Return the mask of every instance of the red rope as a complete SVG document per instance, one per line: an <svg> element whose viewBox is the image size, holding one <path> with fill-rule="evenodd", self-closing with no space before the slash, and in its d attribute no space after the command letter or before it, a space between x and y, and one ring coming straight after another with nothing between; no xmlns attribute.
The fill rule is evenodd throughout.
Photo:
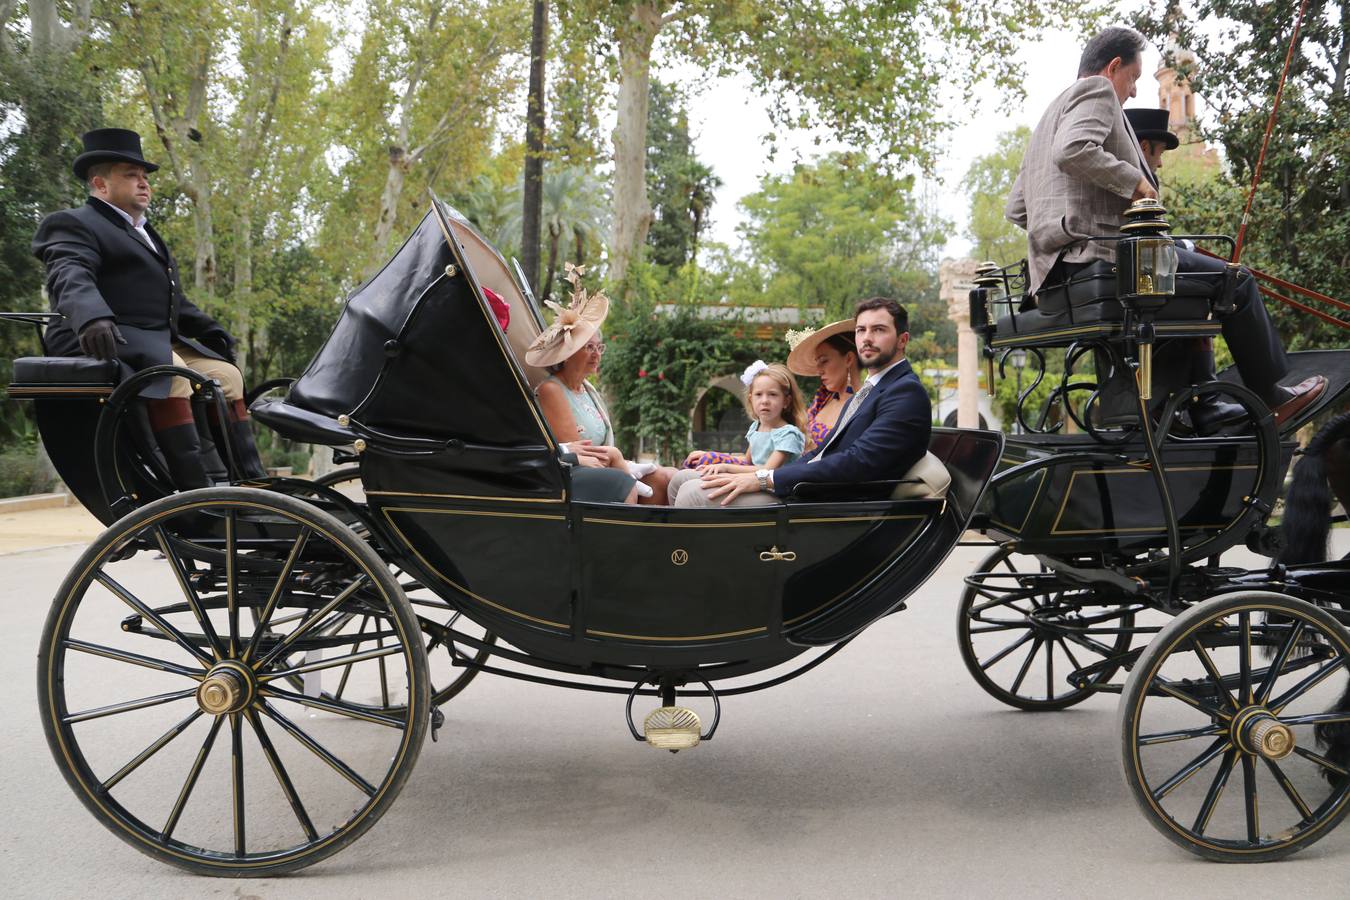
<svg viewBox="0 0 1350 900"><path fill-rule="evenodd" d="M1249 272L1259 281L1266 281L1318 301L1325 302L1342 309L1350 310L1350 304L1248 267ZM1319 318L1331 324L1350 330L1350 323L1285 296L1258 284L1258 290L1266 297L1277 300L1299 310ZM1196 247L1196 252L1215 259L1227 260L1226 258L1200 247Z"/></svg>
<svg viewBox="0 0 1350 900"><path fill-rule="evenodd" d="M1330 324L1338 326L1343 329L1350 330L1350 321L1341 320L1329 314L1314 308L1262 286L1258 285L1258 289L1262 295L1279 301L1287 305L1318 318Z"/></svg>
<svg viewBox="0 0 1350 900"><path fill-rule="evenodd" d="M1309 0L1302 0L1284 65L1264 134L1261 150L1256 165L1253 178L1240 224L1232 262L1240 262L1251 209L1259 182L1263 165L1288 73L1306 9Z"/></svg>

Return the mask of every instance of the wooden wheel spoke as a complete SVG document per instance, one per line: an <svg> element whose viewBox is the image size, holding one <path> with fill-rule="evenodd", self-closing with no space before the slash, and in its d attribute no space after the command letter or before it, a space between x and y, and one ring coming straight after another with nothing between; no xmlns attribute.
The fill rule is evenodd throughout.
<svg viewBox="0 0 1350 900"><path fill-rule="evenodd" d="M1221 737L1180 769L1151 792L1155 801L1159 802L1179 786L1187 781L1212 761L1232 746L1226 737Z"/></svg>
<svg viewBox="0 0 1350 900"><path fill-rule="evenodd" d="M312 842L319 840L319 835L290 778L261 722L260 718L255 711L250 710L246 715L262 750L268 761L280 786L308 839Z"/></svg>
<svg viewBox="0 0 1350 900"><path fill-rule="evenodd" d="M971 635L978 634L990 633L1013 630L1025 629L1031 627L1025 622L1017 622L991 623L990 620L975 620L989 624L978 626L972 626L968 630Z"/></svg>
<svg viewBox="0 0 1350 900"><path fill-rule="evenodd" d="M336 691L334 695L335 699L341 700L351 673L351 664L345 668L341 677ZM363 616L357 635L358 637L363 636L370 619L370 616ZM353 654L357 653L363 641L358 639L353 648Z"/></svg>
<svg viewBox="0 0 1350 900"><path fill-rule="evenodd" d="M368 782L353 769L269 704L263 704L262 712L278 724L299 743L309 750L352 784L368 796L373 797L377 791L376 787Z"/></svg>
<svg viewBox="0 0 1350 900"><path fill-rule="evenodd" d="M1031 648L1018 673L1016 678L1010 688L1010 693L1017 694L1022 682L1027 674L1037 653L1043 642L1042 638L1036 637Z"/></svg>
<svg viewBox="0 0 1350 900"><path fill-rule="evenodd" d="M104 706L67 715L61 718L63 723L71 724L165 704L194 696L196 691L195 687L156 695Z"/></svg>
<svg viewBox="0 0 1350 900"><path fill-rule="evenodd" d="M1288 726L1326 724L1350 724L1350 710L1333 712L1281 718L1282 723Z"/></svg>
<svg viewBox="0 0 1350 900"><path fill-rule="evenodd" d="M1344 776L1350 776L1350 770L1315 752L1303 747L1295 747L1293 752L1321 767Z"/></svg>
<svg viewBox="0 0 1350 900"><path fill-rule="evenodd" d="M262 671L297 640L311 630L334 610L367 584L369 578L363 573L321 608L313 613L275 646L253 666L255 670Z"/></svg>
<svg viewBox="0 0 1350 900"><path fill-rule="evenodd" d="M191 767L168 818L160 834L161 840L167 841L174 831L201 773L203 767L210 754L224 719L216 716Z"/></svg>
<svg viewBox="0 0 1350 900"><path fill-rule="evenodd" d="M1248 843L1255 845L1260 841L1259 801L1254 757L1247 754L1242 754L1244 809Z"/></svg>
<svg viewBox="0 0 1350 900"><path fill-rule="evenodd" d="M1287 661L1290 654L1306 627L1306 623L1301 620L1296 620L1291 627L1289 634L1279 648L1268 669L1264 680L1256 696L1255 703L1264 703L1268 701L1281 671Z"/></svg>
<svg viewBox="0 0 1350 900"><path fill-rule="evenodd" d="M390 704L389 700L388 679L385 655L378 656L378 664L379 676L382 704L384 708L388 708ZM383 648L384 637L378 637L377 648Z"/></svg>
<svg viewBox="0 0 1350 900"><path fill-rule="evenodd" d="M246 856L245 779L243 754L242 731L239 713L231 713L228 717L230 722L231 734L231 751L233 828L236 857Z"/></svg>
<svg viewBox="0 0 1350 900"><path fill-rule="evenodd" d="M303 526L295 541L260 615L249 643L241 660L246 663L256 651L262 635L272 622L272 617L288 583L297 561L304 549L312 532L308 526Z"/></svg>
<svg viewBox="0 0 1350 900"><path fill-rule="evenodd" d="M402 652L401 645L390 645L339 657L328 658L269 673L258 678L259 683L268 683L275 680L305 673L347 665L349 673L351 665L362 661L390 656Z"/></svg>
<svg viewBox="0 0 1350 900"><path fill-rule="evenodd" d="M1302 817L1302 822L1312 818L1312 812L1297 790L1295 786L1275 761L1268 759L1264 759L1265 764L1292 804Z"/></svg>
<svg viewBox="0 0 1350 900"><path fill-rule="evenodd" d="M1211 656L1199 641L1192 637L1190 641L1193 651L1216 686L1220 688L1231 710L1237 711L1240 707L1237 700L1228 689Z"/></svg>
<svg viewBox="0 0 1350 900"><path fill-rule="evenodd" d="M1159 675L1154 675L1153 682L1156 689L1166 695L1179 700L1208 715L1227 720L1231 719L1231 715L1216 708L1202 702L1179 688Z"/></svg>
<svg viewBox="0 0 1350 900"><path fill-rule="evenodd" d="M1020 647L1035 637L1034 632L1028 630L1028 632L1002 649L993 656L979 664L982 670L987 670L991 667L999 662Z"/></svg>
<svg viewBox="0 0 1350 900"><path fill-rule="evenodd" d="M1240 681L1240 688L1241 702L1245 705L1252 702L1254 695L1252 669L1252 647L1251 614L1246 611L1239 613L1239 629L1241 639L1239 649Z"/></svg>
<svg viewBox="0 0 1350 900"><path fill-rule="evenodd" d="M140 615L147 619L175 642L209 668L215 660L190 641L182 632L149 607L105 572L100 570L94 576L97 581Z"/></svg>
<svg viewBox="0 0 1350 900"><path fill-rule="evenodd" d="M1231 775L1238 752L1235 748L1226 754L1208 789L1191 830L1198 835L1203 835Z"/></svg>
<svg viewBox="0 0 1350 900"><path fill-rule="evenodd" d="M1267 708L1275 715L1279 715L1281 711L1291 703L1315 687L1340 668L1344 667L1346 663L1346 657L1338 657L1311 673L1275 700L1267 704Z"/></svg>
<svg viewBox="0 0 1350 900"><path fill-rule="evenodd" d="M155 529L156 541L165 557L169 562L178 583L190 608L211 645L213 654L217 660L222 658L224 650L221 641L202 604L199 596L191 584L189 576L181 559L172 548L172 542L162 525L157 525Z"/></svg>
<svg viewBox="0 0 1350 900"><path fill-rule="evenodd" d="M138 754L120 769L102 783L103 790L109 791L128 775L183 732L203 714L201 710L197 709L167 731Z"/></svg>
<svg viewBox="0 0 1350 900"><path fill-rule="evenodd" d="M1046 693L1047 699L1053 699L1055 696L1054 685L1054 663L1053 654L1055 643L1053 640L1048 640L1044 643L1046 658Z"/></svg>
<svg viewBox="0 0 1350 900"><path fill-rule="evenodd" d="M1161 732L1145 735L1140 735L1137 739L1137 743L1141 746L1145 746L1193 739L1203 737L1215 737L1223 731L1223 726L1210 725L1192 729L1183 729L1166 732Z"/></svg>
<svg viewBox="0 0 1350 900"><path fill-rule="evenodd" d="M229 654L231 659L237 659L239 654L239 622L237 572L236 510L232 507L226 511L225 522L225 558L228 624L229 628Z"/></svg>
<svg viewBox="0 0 1350 900"><path fill-rule="evenodd" d="M1075 671L1079 670L1083 668L1077 659L1070 650L1067 642L1062 635L1055 638L1062 650L1072 665Z"/></svg>
<svg viewBox="0 0 1350 900"><path fill-rule="evenodd" d="M205 675L205 669L193 669L166 661L128 651L75 639L68 638L61 643L64 648L163 672L199 679Z"/></svg>
<svg viewBox="0 0 1350 900"><path fill-rule="evenodd" d="M368 711L362 708L349 706L315 697L310 697L271 687L259 689L264 696L281 699L348 717L401 730L405 728L406 722L391 717Z"/></svg>

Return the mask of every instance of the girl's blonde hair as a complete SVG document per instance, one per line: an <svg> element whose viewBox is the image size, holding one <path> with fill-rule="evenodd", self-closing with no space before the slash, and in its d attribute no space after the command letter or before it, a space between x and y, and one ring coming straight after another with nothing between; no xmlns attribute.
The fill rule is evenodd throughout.
<svg viewBox="0 0 1350 900"><path fill-rule="evenodd" d="M756 414L753 408L752 397L754 382L762 377L769 377L782 390L787 401L782 414L784 421L800 429L804 429L805 415L805 401L795 378L785 365L778 363L768 365L756 374L747 387L744 398L744 405L747 413L752 421L756 421Z"/></svg>

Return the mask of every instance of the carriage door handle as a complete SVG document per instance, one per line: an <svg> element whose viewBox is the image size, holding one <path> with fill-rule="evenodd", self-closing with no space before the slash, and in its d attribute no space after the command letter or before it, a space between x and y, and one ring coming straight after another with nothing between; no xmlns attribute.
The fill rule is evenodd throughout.
<svg viewBox="0 0 1350 900"><path fill-rule="evenodd" d="M763 562L782 561L786 561L790 562L796 560L796 553L790 550L780 551L776 545L766 551L762 551L759 555L759 560Z"/></svg>

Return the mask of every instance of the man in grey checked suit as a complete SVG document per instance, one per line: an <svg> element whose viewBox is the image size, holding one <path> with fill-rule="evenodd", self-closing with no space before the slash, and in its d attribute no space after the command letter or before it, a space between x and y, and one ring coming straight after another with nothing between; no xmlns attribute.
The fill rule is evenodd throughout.
<svg viewBox="0 0 1350 900"><path fill-rule="evenodd" d="M1130 28L1110 27L1091 39L1079 62L1078 79L1052 102L1034 131L1005 211L1007 218L1028 232L1029 289L1034 293L1045 284L1059 282L1099 262L1114 263L1114 244L1085 238L1118 233L1128 205L1139 198L1157 198L1157 182L1123 110L1123 103L1136 94L1135 85L1142 73L1143 36ZM1254 280L1244 268L1236 293L1236 310L1222 319L1223 333L1245 385L1259 395L1275 413L1277 424L1289 419L1316 400L1326 388L1326 379L1317 375L1289 388L1278 383L1289 371L1283 347L1262 303ZM1225 263L1179 247L1178 290L1215 291ZM1191 411L1196 420L1222 418L1222 413L1203 409Z"/></svg>

